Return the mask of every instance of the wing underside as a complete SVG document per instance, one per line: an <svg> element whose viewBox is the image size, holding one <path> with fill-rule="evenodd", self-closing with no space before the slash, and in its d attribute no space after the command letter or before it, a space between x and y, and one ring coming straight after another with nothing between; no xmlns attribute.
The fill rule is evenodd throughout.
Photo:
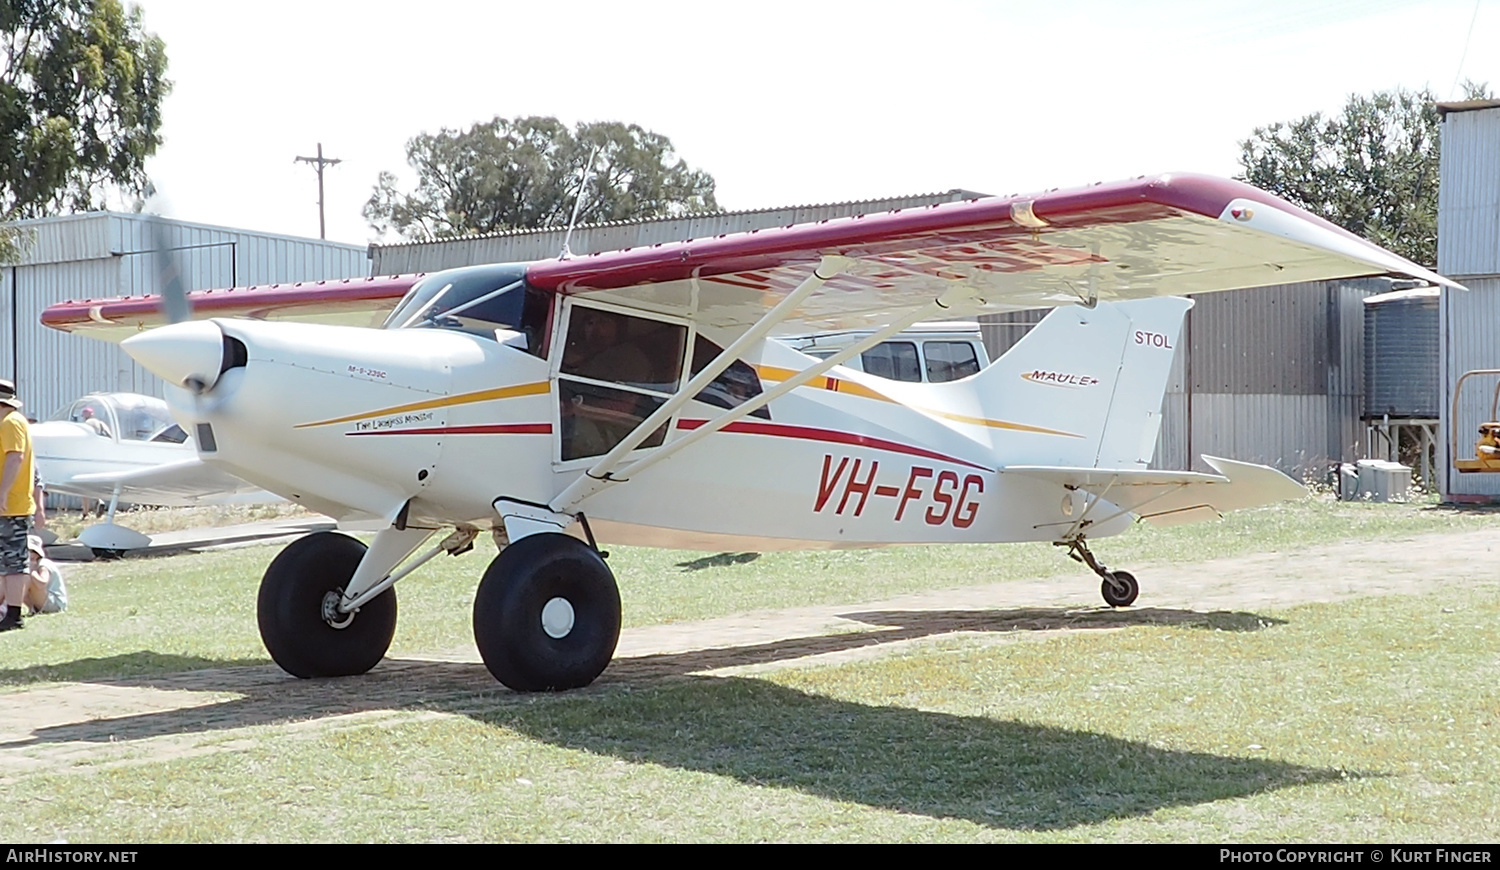
<svg viewBox="0 0 1500 870"><path fill-rule="evenodd" d="M1234 181L1176 174L1029 196L981 199L528 264L527 283L545 291L596 298L630 308L680 316L727 335L746 330L818 268L836 257L839 271L779 326L784 332L881 326L941 299L954 316L1375 275L1396 275L1457 285L1257 189ZM407 276L193 294L195 317L234 316L374 324L416 280ZM161 322L153 297L72 302L47 309L44 324L115 341Z"/></svg>

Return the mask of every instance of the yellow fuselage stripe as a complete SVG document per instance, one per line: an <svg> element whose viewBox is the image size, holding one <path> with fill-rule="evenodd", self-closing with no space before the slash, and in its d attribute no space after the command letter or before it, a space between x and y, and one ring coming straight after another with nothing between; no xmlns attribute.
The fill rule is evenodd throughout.
<svg viewBox="0 0 1500 870"><path fill-rule="evenodd" d="M305 428L350 422L400 413L524 396L547 394L550 390L550 383L545 381L462 394L384 408L368 412L301 424L297 424L294 428Z"/></svg>
<svg viewBox="0 0 1500 870"><path fill-rule="evenodd" d="M907 404L916 411L966 424L1009 430L1074 438L1084 437L1074 433L1025 424L965 415ZM826 376L812 378L805 386L897 404L906 404L859 383ZM795 370L772 366L758 366L757 370L763 379L775 381L785 381L800 373Z"/></svg>

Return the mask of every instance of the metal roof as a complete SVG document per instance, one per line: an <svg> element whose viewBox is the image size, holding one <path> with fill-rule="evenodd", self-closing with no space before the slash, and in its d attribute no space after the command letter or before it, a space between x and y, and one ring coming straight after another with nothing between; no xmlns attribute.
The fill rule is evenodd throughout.
<svg viewBox="0 0 1500 870"><path fill-rule="evenodd" d="M1500 99L1474 99L1474 100L1439 102L1435 105L1441 117L1445 118L1449 113L1473 111L1496 108L1500 108Z"/></svg>
<svg viewBox="0 0 1500 870"><path fill-rule="evenodd" d="M992 195L961 188L953 188L946 191L869 199L768 207L751 209L693 212L649 218L577 224L575 230L629 226L641 226L664 222L705 218L736 217L797 210L858 207L874 211L894 210L902 207L894 204L915 201L933 201L941 198L951 201L986 198ZM413 245L521 236L565 230L565 225L535 228L522 228L389 244L372 243L369 249L389 249Z"/></svg>

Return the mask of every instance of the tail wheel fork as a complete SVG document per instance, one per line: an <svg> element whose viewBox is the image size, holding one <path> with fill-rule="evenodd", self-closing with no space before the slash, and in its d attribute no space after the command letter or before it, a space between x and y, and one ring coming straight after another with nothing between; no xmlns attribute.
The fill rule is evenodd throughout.
<svg viewBox="0 0 1500 870"><path fill-rule="evenodd" d="M1098 561L1087 547L1084 538L1080 537L1065 541L1055 542L1055 546L1064 546L1068 548L1068 555L1073 559L1086 565L1095 573L1102 578L1101 594L1107 604L1112 607L1123 607L1131 605L1137 598L1139 591L1139 583L1133 575L1125 571L1112 571Z"/></svg>

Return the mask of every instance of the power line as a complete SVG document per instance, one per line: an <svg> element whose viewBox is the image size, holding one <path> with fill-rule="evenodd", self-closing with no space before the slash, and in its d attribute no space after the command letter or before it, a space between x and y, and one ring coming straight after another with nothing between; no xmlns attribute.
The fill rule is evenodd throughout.
<svg viewBox="0 0 1500 870"><path fill-rule="evenodd" d="M1476 0L1474 10L1466 37L1463 50L1455 76L1454 82L1450 88L1449 98L1451 99L1456 95L1456 91L1469 48L1475 24L1480 6L1480 0Z"/></svg>
<svg viewBox="0 0 1500 870"><path fill-rule="evenodd" d="M324 158L321 143L317 143L317 157L307 157L299 156L295 158L294 162L305 162L313 165L317 173L318 179L318 203L320 226L320 239L326 239L326 227L324 215L324 167L342 163L341 159Z"/></svg>

